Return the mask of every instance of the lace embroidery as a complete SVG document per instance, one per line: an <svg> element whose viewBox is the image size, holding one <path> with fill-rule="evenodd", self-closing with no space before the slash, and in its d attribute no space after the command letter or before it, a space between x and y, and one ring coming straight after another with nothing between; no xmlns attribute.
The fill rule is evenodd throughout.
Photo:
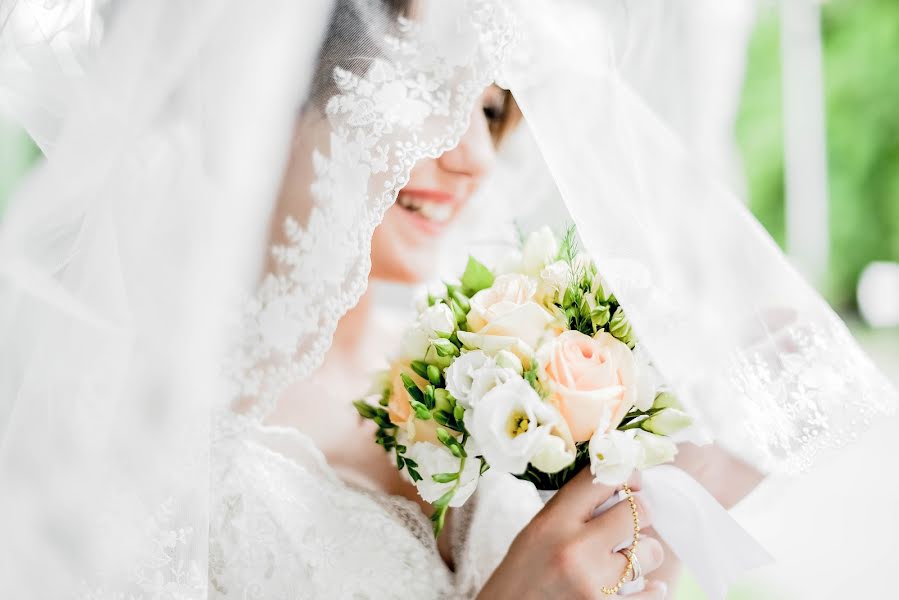
<svg viewBox="0 0 899 600"><path fill-rule="evenodd" d="M808 468L820 451L842 447L856 438L859 432L865 430L875 416L895 414L892 388L858 347L845 327L834 318L833 322L823 325L808 323L795 324L778 333L770 344L740 352L732 361L730 380L738 396L746 398L744 419L735 418L728 435L745 441L739 446L758 453L755 458L763 468L799 472Z"/></svg>
<svg viewBox="0 0 899 600"><path fill-rule="evenodd" d="M418 32L418 24L400 19L399 33L384 40L390 56L374 59L363 76L338 67L334 76L339 93L328 101L325 111L332 129L329 153L316 152L313 157L316 180L312 187L314 202L306 227L289 217L283 225L287 243L272 250L278 269L267 276L245 311L246 334L238 355L228 369L236 384L235 398L252 398L252 409L240 418L226 411L217 428L224 433L261 420L271 409L283 386L303 378L320 365L339 318L358 301L366 286L370 263L371 234L406 181L415 162L424 157L436 157L454 146L466 128L475 97L494 79L513 31L502 7L485 0L471 0L467 4L468 19L434 19L446 31L436 36L434 31ZM455 11L451 8L434 2L435 10ZM456 29L447 28L447 23L455 23Z"/></svg>

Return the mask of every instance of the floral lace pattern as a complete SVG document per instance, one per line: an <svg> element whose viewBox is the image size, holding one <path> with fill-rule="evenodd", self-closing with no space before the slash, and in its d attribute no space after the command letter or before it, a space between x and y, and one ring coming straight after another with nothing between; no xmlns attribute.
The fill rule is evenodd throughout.
<svg viewBox="0 0 899 600"><path fill-rule="evenodd" d="M308 375L320 364L340 317L357 302L367 285L372 232L405 183L416 160L437 156L455 145L466 127L475 98L494 79L513 31L500 6L490 1L470 0L464 8L435 2L428 7L434 11L422 24L400 18L396 32L384 36L384 56L373 59L362 76L337 66L333 77L339 93L328 100L325 110L331 132L329 154L317 150L312 158L316 179L311 188L314 204L305 226L292 217L284 221L285 244L271 249L278 267L265 278L254 298L246 305L244 341L228 370L235 383L235 400L251 399L252 409L239 417L227 411L218 428L224 433L261 420L270 410L283 387Z"/></svg>
<svg viewBox="0 0 899 600"><path fill-rule="evenodd" d="M723 435L752 453L751 459L763 468L796 473L807 469L820 451L840 448L853 440L870 425L875 417L895 413L892 387L858 347L845 326L834 317L829 324L797 323L783 329L764 345L746 349L735 356L731 364L730 381L736 394L746 400L740 403L744 412L741 419L733 419Z"/></svg>

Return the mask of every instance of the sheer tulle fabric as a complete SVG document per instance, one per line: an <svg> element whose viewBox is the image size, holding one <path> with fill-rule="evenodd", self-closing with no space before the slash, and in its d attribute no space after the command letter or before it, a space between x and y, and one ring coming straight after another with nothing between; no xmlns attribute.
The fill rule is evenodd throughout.
<svg viewBox="0 0 899 600"><path fill-rule="evenodd" d="M768 235L733 195L706 175L670 130L654 114L627 81L630 73L620 70L623 50L633 43L625 25L630 13L616 3L598 5L517 2L521 50L514 50L503 80L510 86L584 244L624 307L636 332L669 383L680 391L715 438L765 469L796 471L806 468L821 449L838 447L854 438L873 417L894 411L895 393L821 297L793 269Z"/></svg>
<svg viewBox="0 0 899 600"><path fill-rule="evenodd" d="M122 0L105 6L105 36L94 49L73 54L80 69L60 69L39 46L15 59L15 108L41 107L20 112L49 157L20 190L4 222L0 243L0 531L0 596L11 597L314 597L330 586L380 597L473 595L538 505L520 482L485 483L457 535L457 574L450 574L422 530L420 515L402 502L358 490L338 480L306 437L260 426L282 389L318 367L340 317L357 301L367 282L371 234L419 158L438 155L459 141L475 98L504 69L539 150L581 233L661 370L694 404L708 426L766 465L802 466L821 446L842 443L870 416L889 407L889 390L824 303L794 274L772 243L732 199L700 175L673 137L616 73L622 12L603 13L590 3L498 2L422 2L407 19L392 1L349 0L332 3ZM292 214L275 213L275 199L295 158L312 174L310 190ZM519 170L515 189L532 192ZM269 254L265 247L271 232L280 241Z"/></svg>

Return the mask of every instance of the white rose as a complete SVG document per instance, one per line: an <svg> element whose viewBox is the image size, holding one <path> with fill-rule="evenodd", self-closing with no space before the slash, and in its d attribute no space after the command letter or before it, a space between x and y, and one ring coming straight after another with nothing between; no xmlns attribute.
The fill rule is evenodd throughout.
<svg viewBox="0 0 899 600"><path fill-rule="evenodd" d="M419 315L419 321L424 329L428 332L431 337L437 337L450 334L456 329L456 320L452 311L446 304L438 303L429 307Z"/></svg>
<svg viewBox="0 0 899 600"><path fill-rule="evenodd" d="M422 360L425 356L428 350L430 343L430 334L417 322L406 329L402 337L400 347L401 358L407 360Z"/></svg>
<svg viewBox="0 0 899 600"><path fill-rule="evenodd" d="M464 420L483 457L493 470L515 474L523 473L550 433L551 429L560 419L558 413L551 405L544 403L526 381L518 376L495 387L482 397L475 408L466 412Z"/></svg>
<svg viewBox="0 0 899 600"><path fill-rule="evenodd" d="M549 474L556 473L567 467L573 463L576 457L574 452L570 450L565 441L561 438L555 435L550 435L541 442L540 446L530 462L536 469Z"/></svg>
<svg viewBox="0 0 899 600"><path fill-rule="evenodd" d="M639 469L646 469L658 465L673 461L677 453L677 446L669 437L656 435L645 431L637 430L635 434L635 439L642 447L641 460L637 467Z"/></svg>
<svg viewBox="0 0 899 600"><path fill-rule="evenodd" d="M524 273L531 275L538 275L546 265L554 261L558 253L558 244L554 234L549 227L545 226L531 233L526 240L522 253L522 269Z"/></svg>
<svg viewBox="0 0 899 600"><path fill-rule="evenodd" d="M423 479L414 483L420 495L426 502L433 503L454 486L456 482L440 483L434 481L432 476L436 474L458 472L461 459L454 456L444 446L425 442L416 442L404 453L418 464L417 470ZM463 505L476 489L480 473L480 461L470 455L460 475L458 488L448 506L457 507Z"/></svg>
<svg viewBox="0 0 899 600"><path fill-rule="evenodd" d="M595 482L617 487L625 482L637 466L643 462L643 446L635 440L635 430L624 431L613 430L606 433L598 433L592 437L589 443L590 467Z"/></svg>
<svg viewBox="0 0 899 600"><path fill-rule="evenodd" d="M571 282L572 277L571 266L567 263L563 261L557 261L548 265L540 271L539 280L536 295L540 302L546 303L550 303L561 299Z"/></svg>
<svg viewBox="0 0 899 600"><path fill-rule="evenodd" d="M470 407L470 402L473 380L478 371L487 366L492 365L492 359L479 349L465 353L455 359L445 372L446 388L459 403L466 408Z"/></svg>

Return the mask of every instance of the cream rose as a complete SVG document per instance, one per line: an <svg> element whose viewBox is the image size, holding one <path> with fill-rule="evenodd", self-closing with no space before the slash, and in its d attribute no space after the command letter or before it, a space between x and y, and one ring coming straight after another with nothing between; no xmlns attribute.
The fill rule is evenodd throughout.
<svg viewBox="0 0 899 600"><path fill-rule="evenodd" d="M458 332L459 339L469 348L481 349L492 354L502 350L508 350L523 358L528 358L546 331L553 319L552 315L533 300L536 289L535 281L523 275L508 274L497 277L492 286L475 294L470 301L471 308L467 320L470 332Z"/></svg>
<svg viewBox="0 0 899 600"><path fill-rule="evenodd" d="M636 398L636 368L633 354L627 346L606 332L599 332L592 338L577 331L566 331L541 348L538 357L541 381L551 393L549 400L559 409L571 432L574 442L588 441L598 430L601 434L615 428L634 405Z"/></svg>
<svg viewBox="0 0 899 600"><path fill-rule="evenodd" d="M416 418L410 402L410 398L400 375L406 374L420 387L424 387L428 384L410 369L405 368L398 363L391 367L389 374L390 388L390 394L387 407L388 415L391 422L405 431L411 441L425 441L439 444L436 434L437 423L432 419L424 420Z"/></svg>

